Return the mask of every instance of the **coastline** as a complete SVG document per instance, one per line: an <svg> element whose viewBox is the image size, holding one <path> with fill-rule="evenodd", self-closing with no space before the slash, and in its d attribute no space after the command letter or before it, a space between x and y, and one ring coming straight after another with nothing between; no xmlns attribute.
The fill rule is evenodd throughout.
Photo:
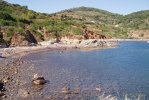
<svg viewBox="0 0 149 100"><path fill-rule="evenodd" d="M145 42L149 41L149 39L105 39L105 41L116 41L120 42L127 41L141 41L139 42L143 41Z"/></svg>
<svg viewBox="0 0 149 100"><path fill-rule="evenodd" d="M4 48L0 48L0 52L1 56L2 59L6 57L12 56L17 54L21 55L25 55L33 52L37 52L51 50L56 50L77 49L88 51L96 49L100 49L113 48L117 46L118 44L118 42L133 41L148 42L149 40L149 39L96 39L82 40L82 43L79 43L80 41L76 39L71 39L73 40L62 40L62 42L60 43L51 43L54 41L45 41L37 43L40 44L36 46L20 47L14 47ZM102 42L101 43L96 44L98 43L92 43L93 42L95 41ZM101 45L101 44L102 43L105 43L105 45ZM89 42L90 44L91 42L92 44L89 45Z"/></svg>
<svg viewBox="0 0 149 100"><path fill-rule="evenodd" d="M149 41L149 39L96 39L82 40L82 43L78 43L81 41L77 40L73 39L74 40L62 40L62 42L60 43L52 43L52 41L48 41L38 42L40 43L37 43L41 45L26 47L18 47L2 48L0 50L1 55L2 53L2 57L6 57L11 56L15 54L21 53L23 54L31 52L35 52L47 50L56 49L83 49L88 50L86 49L90 50L99 49L106 48L110 48L117 47L115 46L119 43L117 42L132 41L142 41L146 42ZM106 45L97 44L93 43L89 45L88 45L89 43L87 42L95 42L94 41L104 43L102 42L107 42L105 43Z"/></svg>
<svg viewBox="0 0 149 100"><path fill-rule="evenodd" d="M71 40L67 41L63 40L62 42L58 43L52 43L52 41L49 41L39 42L37 46L20 47L16 47L2 48L0 50L0 54L1 52L2 57L7 57L12 56L18 54L25 55L27 53L37 52L41 51L54 50L59 50L74 49L89 50L100 49L111 48L116 47L118 43L117 42L119 41L115 40L108 40L110 39L106 40L100 39L99 40L95 39L91 39L87 40L82 40L80 44L79 41L80 40Z"/></svg>

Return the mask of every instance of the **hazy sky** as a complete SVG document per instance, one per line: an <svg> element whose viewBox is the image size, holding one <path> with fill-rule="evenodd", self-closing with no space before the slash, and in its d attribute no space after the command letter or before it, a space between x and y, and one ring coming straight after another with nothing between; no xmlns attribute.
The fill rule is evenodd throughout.
<svg viewBox="0 0 149 100"><path fill-rule="evenodd" d="M26 5L30 9L38 12L51 13L57 12L62 10L71 8L76 7L84 6L88 7L92 7L101 9L109 11L114 13L125 14L126 14L142 10L149 10L149 0L4 0L12 3L16 3L22 5Z"/></svg>

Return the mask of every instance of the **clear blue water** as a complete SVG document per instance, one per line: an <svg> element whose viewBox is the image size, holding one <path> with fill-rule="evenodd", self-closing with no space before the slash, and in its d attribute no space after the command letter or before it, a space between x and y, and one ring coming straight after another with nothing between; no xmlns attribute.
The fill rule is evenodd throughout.
<svg viewBox="0 0 149 100"><path fill-rule="evenodd" d="M61 85L66 83L70 85L71 87L75 87L78 86L85 90L90 90L95 89L99 85L102 91L102 92L119 96L124 96L125 94L132 95L142 95L149 96L149 44L145 42L121 42L119 46L120 47L115 48L98 50L86 51L77 50L65 51L54 51L32 54L27 56L27 59L29 59L33 61L39 69L49 81L49 85L47 87L51 90L61 88ZM143 99L146 100L148 99Z"/></svg>

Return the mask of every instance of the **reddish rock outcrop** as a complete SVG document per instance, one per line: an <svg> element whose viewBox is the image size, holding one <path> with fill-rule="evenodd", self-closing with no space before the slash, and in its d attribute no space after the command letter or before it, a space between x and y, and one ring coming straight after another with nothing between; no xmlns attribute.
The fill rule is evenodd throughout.
<svg viewBox="0 0 149 100"><path fill-rule="evenodd" d="M85 29L83 33L84 38L87 39L106 39L106 36L102 34L96 34L92 31L91 31L86 28Z"/></svg>
<svg viewBox="0 0 149 100"><path fill-rule="evenodd" d="M37 41L33 34L28 30L24 33L14 33L14 35L12 36L10 45L13 46L28 46L33 43L33 44L37 44Z"/></svg>
<svg viewBox="0 0 149 100"><path fill-rule="evenodd" d="M44 27L40 27L37 31L37 32L41 33L43 37L42 36L43 40L47 41L50 40L51 36L52 38L52 33L49 31Z"/></svg>
<svg viewBox="0 0 149 100"><path fill-rule="evenodd" d="M14 46L27 46L28 45L28 41L26 40L25 36L24 36L19 33L14 33L14 34L11 39L11 44L9 45Z"/></svg>
<svg viewBox="0 0 149 100"><path fill-rule="evenodd" d="M48 32L44 26L43 28L43 34L44 40L49 40L50 39L50 35L51 35L49 31Z"/></svg>

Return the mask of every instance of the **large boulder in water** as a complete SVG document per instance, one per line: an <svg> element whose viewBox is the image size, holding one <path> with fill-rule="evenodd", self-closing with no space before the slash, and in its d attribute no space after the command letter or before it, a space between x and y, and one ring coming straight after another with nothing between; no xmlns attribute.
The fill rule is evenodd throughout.
<svg viewBox="0 0 149 100"><path fill-rule="evenodd" d="M13 46L28 46L32 44L37 44L37 41L33 34L28 30L26 30L25 33L14 33L14 35L12 36L10 45Z"/></svg>

